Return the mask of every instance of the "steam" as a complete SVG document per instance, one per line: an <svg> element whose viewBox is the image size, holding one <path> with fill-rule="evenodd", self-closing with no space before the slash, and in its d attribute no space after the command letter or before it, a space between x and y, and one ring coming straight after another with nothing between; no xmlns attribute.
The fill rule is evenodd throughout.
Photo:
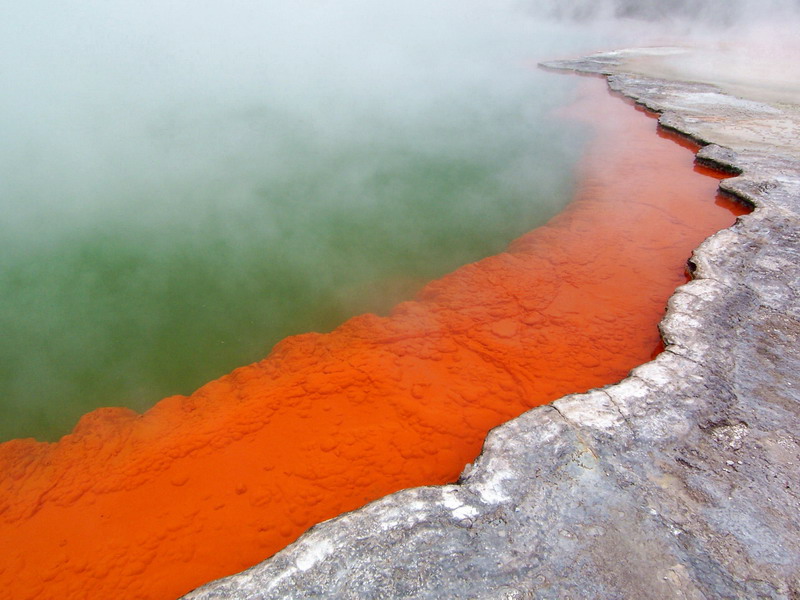
<svg viewBox="0 0 800 600"><path fill-rule="evenodd" d="M56 0L35 0L6 11L0 27L0 58L5 90L0 97L0 288L0 396L4 437L63 433L83 413L96 406L124 404L143 410L166 394L186 393L235 366L261 358L283 335L328 329L361 310L385 310L393 301L410 296L422 281L502 248L509 240L558 209L568 195L569 171L559 168L576 154L550 127L538 127L547 111L558 104L569 82L556 76L546 97L538 92L541 75L532 69L545 38L555 51L574 47L574 39L558 40L532 19L516 19L507 7L480 1L377 3L364 0L275 2L89 1L76 6Z"/></svg>
<svg viewBox="0 0 800 600"><path fill-rule="evenodd" d="M86 222L86 212L111 219L120 206L150 198L155 204L136 211L143 218L185 219L184 206L175 211L163 206L163 196L188 178L201 177L200 187L220 183L215 173L259 169L282 173L298 136L311 138L316 149L335 148L344 139L366 143L376 122L404 131L408 123L476 92L486 101L492 95L523 93L520 77L491 73L498 60L518 61L534 46L524 38L536 35L529 25L514 26L505 14L485 3L372 3L356 0L334 3L306 0L284 5L246 0L223 3L110 1L81 3L81 9L68 9L66 3L39 0L14 9L2 24L3 95L2 190L5 201L27 197L34 200L3 207L8 219L41 229L47 236L63 232L63 221L79 210L77 222ZM248 151L260 153L258 164L241 164ZM470 108L482 115L477 100ZM436 144L432 139L421 139L420 144Z"/></svg>
<svg viewBox="0 0 800 600"><path fill-rule="evenodd" d="M629 19L656 23L660 26L685 31L713 27L719 28L740 27L759 21L777 22L781 19L796 17L800 14L800 2L795 0L633 0L530 0L526 5L531 13L543 18L576 21L580 22Z"/></svg>
<svg viewBox="0 0 800 600"><path fill-rule="evenodd" d="M166 394L186 392L240 364L261 358L280 337L313 329L324 330L363 310L385 311L394 301L411 296L423 281L503 248L511 239L546 219L569 199L571 165L578 157L581 131L553 121L550 111L568 100L573 80L532 69L537 61L637 43L686 29L689 23L714 21L710 13L698 19L694 3L552 2L521 0L293 1L87 0L78 4L57 0L33 0L6 10L0 23L0 211L0 398L4 437L32 434L53 436L67 429L81 413L101 405L126 404L142 410ZM773 3L775 10L797 11L797 3ZM742 16L756 5L739 0ZM729 3L707 3L722 13Z"/></svg>

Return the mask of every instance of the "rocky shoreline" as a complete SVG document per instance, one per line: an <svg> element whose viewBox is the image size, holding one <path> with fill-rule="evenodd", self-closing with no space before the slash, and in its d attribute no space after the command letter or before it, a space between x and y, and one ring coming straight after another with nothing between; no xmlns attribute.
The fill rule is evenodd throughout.
<svg viewBox="0 0 800 600"><path fill-rule="evenodd" d="M729 95L713 84L646 76L648 58L670 54L670 48L603 53L582 60L547 63L547 67L607 75L610 87L660 115L660 124L704 144L697 160L739 174L722 182L720 188L755 206L755 211L703 242L690 259L694 280L676 290L660 328L667 350L618 384L536 408L491 432L480 456L455 485L404 490L317 526L273 558L240 574L211 583L184 597L191 600L293 598L800 598L800 254L800 114L795 104L759 102Z"/></svg>

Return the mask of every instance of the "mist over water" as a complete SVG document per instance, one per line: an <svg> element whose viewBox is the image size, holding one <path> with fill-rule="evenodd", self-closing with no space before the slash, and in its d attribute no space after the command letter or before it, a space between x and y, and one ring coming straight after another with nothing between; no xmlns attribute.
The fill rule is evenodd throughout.
<svg viewBox="0 0 800 600"><path fill-rule="evenodd" d="M785 18L794 18L800 15L800 0L528 0L523 6L540 18L584 22L591 22L596 25L603 20L615 21L619 24L631 25L630 20L645 21L673 34L680 32L707 33L713 29L747 28L755 21L771 21L778 24ZM655 29L650 29L647 34L652 35Z"/></svg>
<svg viewBox="0 0 800 600"><path fill-rule="evenodd" d="M76 5L55 0L34 0L5 11L0 28L0 211L0 439L26 436L53 439L68 431L82 414L98 406L125 405L142 411L166 395L188 392L237 366L262 358L281 337L311 330L326 331L361 311L383 312L430 279L468 262L502 250L511 239L543 222L571 198L571 166L580 154L581 130L552 118L551 110L568 100L574 80L534 70L535 62L631 42L617 28L585 27L544 13L542 4L473 0L430 3L302 0L290 3L237 0L225 2L86 1Z"/></svg>

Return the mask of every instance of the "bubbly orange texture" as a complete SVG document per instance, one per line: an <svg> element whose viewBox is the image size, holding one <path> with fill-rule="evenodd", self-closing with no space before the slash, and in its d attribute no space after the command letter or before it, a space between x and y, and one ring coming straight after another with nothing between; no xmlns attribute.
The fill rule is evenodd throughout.
<svg viewBox="0 0 800 600"><path fill-rule="evenodd" d="M168 397L142 415L120 408L100 409L83 417L73 432L54 444L17 439L0 445L0 597L17 599L172 599L207 581L251 566L285 546L310 526L403 487L454 482L465 464L475 458L489 429L539 404L619 380L633 367L650 359L660 344L656 326L673 289L686 280L684 264L692 248L712 232L733 223L736 205L715 203L717 180L693 165L693 152L656 134L656 121L607 94L602 81L586 80L583 99L567 112L596 130L579 174L579 183L573 203L549 223L516 240L506 252L466 266L424 288L416 300L398 305L387 318L367 314L351 319L329 335L309 334L284 339L267 358L209 383L189 397Z"/></svg>

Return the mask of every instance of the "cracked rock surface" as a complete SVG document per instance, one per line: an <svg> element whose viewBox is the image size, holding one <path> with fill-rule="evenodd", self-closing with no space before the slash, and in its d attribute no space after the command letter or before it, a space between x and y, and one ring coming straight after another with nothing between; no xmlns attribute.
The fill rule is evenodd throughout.
<svg viewBox="0 0 800 600"><path fill-rule="evenodd" d="M667 350L618 384L532 410L491 432L481 455L455 485L406 490L317 526L293 544L255 568L204 586L185 597L191 600L297 598L800 598L800 215L800 122L796 106L765 103L729 95L713 85L644 76L647 57L668 55L668 48L605 54L546 66L607 74L611 88L662 114L660 123L705 144L697 159L740 174L723 182L721 188L755 205L756 211L704 242L693 254L694 280L676 290L661 328Z"/></svg>

